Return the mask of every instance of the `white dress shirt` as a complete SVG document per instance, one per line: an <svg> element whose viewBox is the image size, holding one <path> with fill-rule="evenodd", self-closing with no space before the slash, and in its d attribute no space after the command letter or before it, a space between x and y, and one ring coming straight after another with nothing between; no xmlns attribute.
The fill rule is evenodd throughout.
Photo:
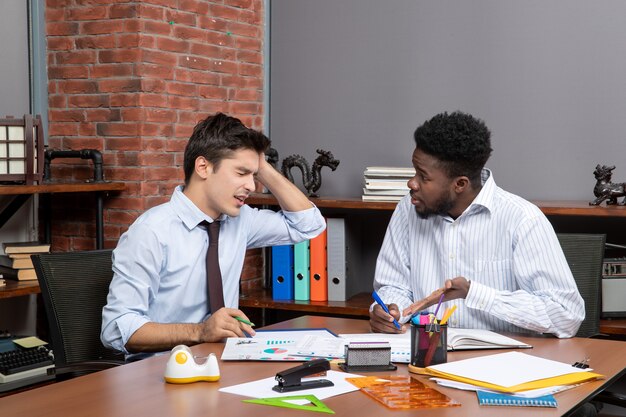
<svg viewBox="0 0 626 417"><path fill-rule="evenodd" d="M483 187L470 206L455 220L448 216L432 215L424 220L417 215L408 195L400 201L391 218L377 262L374 286L386 304L396 303L401 311L444 285L445 280L461 276L472 281L466 299L458 299L443 303L440 309L439 318L446 307L457 305L449 323L451 327L490 329L496 331L520 331L524 329L542 333L551 333L559 337L571 337L576 333L585 315L584 304L554 231L544 214L533 204L498 187L489 170L483 169ZM435 305L428 310L434 312Z"/></svg>
<svg viewBox="0 0 626 417"><path fill-rule="evenodd" d="M101 338L104 345L126 353L125 345L134 332L147 322L168 323L200 323L209 316L207 294L206 267L206 257L209 241L206 229L198 224L205 220L213 222L185 196L180 185L175 190L169 202L153 208L141 215L121 237L113 254L113 268L114 274L103 315ZM219 260L222 277L225 307L238 308L240 275L243 267L246 249L266 246L290 244L313 238L325 229L324 218L316 207L296 212L261 210L244 205L237 217L221 216L219 241Z"/></svg>

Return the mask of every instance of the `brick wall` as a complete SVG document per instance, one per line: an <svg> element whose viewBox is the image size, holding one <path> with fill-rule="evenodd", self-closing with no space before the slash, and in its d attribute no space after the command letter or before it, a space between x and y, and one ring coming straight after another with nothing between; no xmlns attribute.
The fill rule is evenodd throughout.
<svg viewBox="0 0 626 417"><path fill-rule="evenodd" d="M126 191L105 200L105 247L114 248L119 237L137 217L147 209L168 200L173 188L182 182L183 150L194 125L209 114L219 111L238 117L251 128L263 129L263 0L145 0L141 1L105 0L46 0L49 91L49 148L71 150L86 148L98 149L103 153L105 179L126 182ZM94 249L95 245L94 209L91 195L63 195L53 197L52 249L57 251ZM83 180L92 177L90 161L54 159L52 175L55 179ZM262 261L259 250L248 254L244 276L247 280L244 286L256 285L261 274Z"/></svg>

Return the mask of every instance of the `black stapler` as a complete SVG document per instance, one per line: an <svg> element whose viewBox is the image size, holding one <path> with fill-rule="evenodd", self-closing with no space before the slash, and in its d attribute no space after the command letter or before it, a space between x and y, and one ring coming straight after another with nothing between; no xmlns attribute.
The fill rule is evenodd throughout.
<svg viewBox="0 0 626 417"><path fill-rule="evenodd" d="M280 393L309 389L334 386L333 382L323 379L308 381L302 381L302 379L312 375L330 370L330 364L328 360L324 359L316 359L295 367L277 373L275 378L279 383L271 389Z"/></svg>

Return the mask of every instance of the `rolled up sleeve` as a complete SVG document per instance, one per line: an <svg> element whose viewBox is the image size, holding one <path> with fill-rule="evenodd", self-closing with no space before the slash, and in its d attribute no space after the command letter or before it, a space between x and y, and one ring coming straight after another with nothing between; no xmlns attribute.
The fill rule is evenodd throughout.
<svg viewBox="0 0 626 417"><path fill-rule="evenodd" d="M125 346L130 338L141 326L151 321L148 313L150 300L154 298L158 288L160 253L158 241L148 228L136 224L132 233L123 234L117 247L113 253L113 269L114 275L110 286L106 304L102 314L102 322L101 341L106 346L127 353Z"/></svg>
<svg viewBox="0 0 626 417"><path fill-rule="evenodd" d="M326 226L325 220L318 208L315 205L308 209L295 212L285 211L279 211L275 212L271 210L253 208L245 206L250 211L248 217L250 232L247 244L248 248L298 243L316 237L325 230Z"/></svg>

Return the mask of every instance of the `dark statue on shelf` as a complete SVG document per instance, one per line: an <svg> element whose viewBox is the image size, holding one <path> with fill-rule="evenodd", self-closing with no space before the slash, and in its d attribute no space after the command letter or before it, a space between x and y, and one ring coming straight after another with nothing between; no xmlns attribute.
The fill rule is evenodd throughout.
<svg viewBox="0 0 626 417"><path fill-rule="evenodd" d="M324 165L335 171L341 161L335 159L331 152L320 149L316 151L319 155L315 160L311 168L304 157L296 154L288 156L283 160L281 170L282 174L290 181L294 184L294 179L291 173L291 168L296 167L301 170L303 179L303 185L306 190L309 197L318 197L317 192L321 185L321 169ZM276 168L279 160L278 153L275 149L271 148L266 152L268 163Z"/></svg>
<svg viewBox="0 0 626 417"><path fill-rule="evenodd" d="M626 205L626 183L611 183L612 173L616 166L599 165L598 163L594 171L594 175L596 179L596 184L593 191L596 198L588 204L593 205L599 205L605 200L607 200L607 205ZM618 197L624 197L621 203L616 202Z"/></svg>
<svg viewBox="0 0 626 417"><path fill-rule="evenodd" d="M278 166L277 165L279 160L279 156L277 150L273 148L270 147L265 153L267 162L273 167L278 170Z"/></svg>

